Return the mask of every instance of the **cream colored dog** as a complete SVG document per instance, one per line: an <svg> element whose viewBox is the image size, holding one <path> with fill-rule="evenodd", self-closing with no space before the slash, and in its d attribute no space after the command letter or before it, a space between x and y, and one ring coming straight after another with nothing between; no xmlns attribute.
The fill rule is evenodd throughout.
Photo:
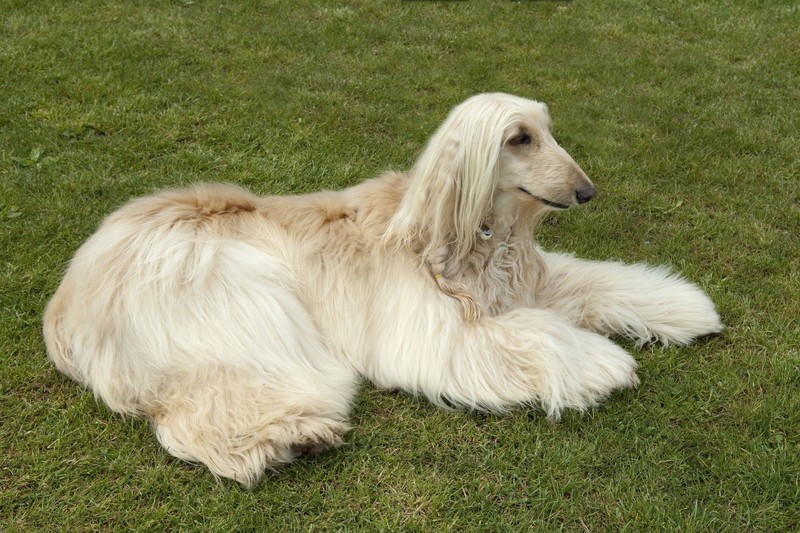
<svg viewBox="0 0 800 533"><path fill-rule="evenodd" d="M537 404L555 419L563 408L586 410L618 388L637 386L635 359L606 337L619 334L641 342L685 343L723 327L711 301L699 288L662 268L587 261L538 249L531 232L546 212L587 202L596 194L592 182L552 137L546 105L506 94L482 94L469 99L453 110L408 174L392 173L345 190L292 197L259 197L229 185L202 185L136 200L114 212L78 251L45 314L44 330L49 356L60 371L91 388L113 411L149 417L164 448L181 459L204 462L214 473L251 486L266 469L341 442L360 375L380 386L424 395L437 404L501 411L522 404Z"/></svg>

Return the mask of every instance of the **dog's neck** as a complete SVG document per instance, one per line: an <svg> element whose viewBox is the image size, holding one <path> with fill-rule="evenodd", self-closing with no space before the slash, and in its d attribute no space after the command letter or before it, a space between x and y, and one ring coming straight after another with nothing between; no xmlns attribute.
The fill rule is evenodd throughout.
<svg viewBox="0 0 800 533"><path fill-rule="evenodd" d="M540 223L546 211L529 204L521 204L510 195L498 194L494 199L491 213L486 218L480 227L475 229L479 239L490 241L494 243L505 242L514 239L532 239L534 230Z"/></svg>
<svg viewBox="0 0 800 533"><path fill-rule="evenodd" d="M441 291L461 303L463 316L468 321L473 321L485 314L495 316L506 311L518 303L530 300L540 277L540 271L543 267L535 248L534 229L539 223L545 211L532 204L523 204L502 194L498 194L490 212L476 229L475 245L470 254L460 260L456 261L446 252L425 261L430 273Z"/></svg>

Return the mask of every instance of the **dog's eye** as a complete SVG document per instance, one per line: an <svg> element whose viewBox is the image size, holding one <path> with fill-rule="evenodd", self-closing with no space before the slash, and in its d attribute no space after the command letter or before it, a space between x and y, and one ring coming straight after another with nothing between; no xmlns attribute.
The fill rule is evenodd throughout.
<svg viewBox="0 0 800 533"><path fill-rule="evenodd" d="M526 132L522 132L517 135L509 140L509 142L512 146L527 145L531 143L531 139L530 135Z"/></svg>

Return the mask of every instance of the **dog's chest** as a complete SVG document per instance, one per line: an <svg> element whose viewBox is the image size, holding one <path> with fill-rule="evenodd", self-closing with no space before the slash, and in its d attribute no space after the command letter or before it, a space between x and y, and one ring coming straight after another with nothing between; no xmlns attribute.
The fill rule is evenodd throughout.
<svg viewBox="0 0 800 533"><path fill-rule="evenodd" d="M495 316L522 305L531 305L536 278L536 252L530 244L516 240L480 243L468 260L468 266L457 279L472 290L476 298L490 315Z"/></svg>

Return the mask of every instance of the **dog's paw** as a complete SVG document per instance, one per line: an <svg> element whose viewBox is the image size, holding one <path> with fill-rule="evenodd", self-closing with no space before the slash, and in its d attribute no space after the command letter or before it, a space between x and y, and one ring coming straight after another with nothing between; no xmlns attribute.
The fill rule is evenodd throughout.
<svg viewBox="0 0 800 533"><path fill-rule="evenodd" d="M623 349L605 337L586 332L585 351L576 362L576 366L580 369L580 382L590 395L600 400L606 397L614 390L624 388L632 388L638 386L639 380L636 371L638 364L632 356Z"/></svg>
<svg viewBox="0 0 800 533"><path fill-rule="evenodd" d="M663 311L656 316L650 319L646 325L649 332L649 338L636 339L643 343L654 340L666 345L687 345L697 338L722 331L724 327L712 301L700 288L690 282L683 282L680 286L676 286L668 301L662 303Z"/></svg>
<svg viewBox="0 0 800 533"><path fill-rule="evenodd" d="M624 350L605 337L586 331L579 331L577 335L577 344L573 346L563 368L553 371L549 377L556 385L548 388L548 394L542 395L541 402L542 406L551 418L558 419L563 408L569 408L582 411L596 405L611 394L614 390L639 386L639 379L636 373L637 364L634 358Z"/></svg>

